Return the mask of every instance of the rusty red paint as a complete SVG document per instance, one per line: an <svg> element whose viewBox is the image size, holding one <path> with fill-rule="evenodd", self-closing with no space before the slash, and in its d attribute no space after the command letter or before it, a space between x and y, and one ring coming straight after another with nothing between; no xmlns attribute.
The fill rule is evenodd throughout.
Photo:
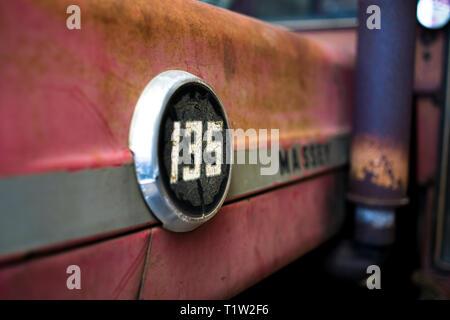
<svg viewBox="0 0 450 320"><path fill-rule="evenodd" d="M417 32L416 42L415 61L414 84L414 90L418 93L433 93L439 90L443 79L445 43L444 33L431 30L427 30L420 28Z"/></svg>
<svg viewBox="0 0 450 320"><path fill-rule="evenodd" d="M432 98L426 97L421 97L417 99L416 111L417 115L417 120L416 124L417 128L416 134L417 138L416 165L417 182L420 184L428 183L434 179L437 173L438 155L439 131L441 119L441 112L439 107L434 103Z"/></svg>
<svg viewBox="0 0 450 320"><path fill-rule="evenodd" d="M150 235L150 231L146 230L127 236L118 238L101 243L42 258L24 262L17 265L0 269L0 299L136 299L141 278ZM67 267L71 265L78 265L81 270L81 290L69 290L66 285L66 280L70 275L66 273Z"/></svg>
<svg viewBox="0 0 450 320"><path fill-rule="evenodd" d="M57 170L71 170L118 165L132 161L128 147L128 131L133 110L141 91L154 76L167 69L183 69L203 78L215 88L225 105L232 127L251 128L279 128L282 139L317 135L323 133L341 133L350 131L350 110L352 103L353 55L319 41L237 14L195 1L78 1L82 14L82 30L69 31L65 26L66 8L71 1L46 1L19 0L0 2L0 97L0 154L0 176L24 174Z"/></svg>
<svg viewBox="0 0 450 320"><path fill-rule="evenodd" d="M336 60L345 62L347 66L354 65L355 61L355 56L357 40L357 33L355 29L338 29L334 30L306 31L297 32L300 34L319 43L322 47L323 46L329 55L333 55Z"/></svg>
<svg viewBox="0 0 450 320"><path fill-rule="evenodd" d="M0 269L2 265L14 263L21 260L25 260L31 256L39 256L51 254L52 252L65 250L65 248L70 248L79 247L91 243L104 240L104 239L109 238L119 237L123 234L132 232L148 227L148 228L159 223L156 220L151 222L140 225L135 225L128 228L125 228L108 232L98 233L94 235L61 242L56 243L48 246L41 246L37 248L25 251L18 251L8 254L0 256Z"/></svg>
<svg viewBox="0 0 450 320"><path fill-rule="evenodd" d="M333 203L338 197L338 181L343 175L329 174L321 177L229 205L223 208L215 218L195 231L187 234L170 233L162 229L156 229L153 234L152 245L143 294L145 299L218 299L230 297L259 281L281 267L316 247L334 233L340 225L343 216L332 209Z"/></svg>
<svg viewBox="0 0 450 320"><path fill-rule="evenodd" d="M0 158L0 176L112 166L132 162L127 144L130 119L140 92L152 77L167 69L183 69L203 78L215 88L222 100L234 128L279 128L282 141L287 144L294 139L321 138L350 132L355 35L344 35L345 43L328 41L335 37L323 34L296 34L262 22L194 1L77 1L82 10L82 31L70 31L65 28L66 8L71 1L46 1L18 0L0 3L0 152L6 156ZM144 290L144 298L168 298L229 297L317 246L331 235L340 225L342 212L332 215L335 201L342 198L339 192L342 175L325 174L318 178L225 206L214 220L193 233L182 235L169 233L159 228L154 228L154 238ZM65 252L29 260L15 261L15 266L0 268L0 298L93 299L136 298L149 235L146 231ZM67 290L65 268L71 264L79 264L84 272L81 292ZM179 268L188 262L187 269Z"/></svg>
<svg viewBox="0 0 450 320"><path fill-rule="evenodd" d="M223 207L216 217L205 225L190 233L181 234L168 232L158 227L154 228L143 290L143 299L179 298L194 299L201 298L223 298L232 296L265 277L291 261L316 247L337 231L343 220L343 211L336 211L336 201L342 200L342 189L343 173L329 174ZM150 231L146 230L134 234L42 258L20 262L13 266L0 268L0 299L136 299L138 292ZM82 272L82 291L71 291L66 288L66 267L72 264L80 265Z"/></svg>

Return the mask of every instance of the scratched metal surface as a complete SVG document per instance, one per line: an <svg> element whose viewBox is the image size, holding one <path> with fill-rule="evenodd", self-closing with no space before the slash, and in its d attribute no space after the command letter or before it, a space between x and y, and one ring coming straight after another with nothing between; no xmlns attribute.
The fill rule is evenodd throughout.
<svg viewBox="0 0 450 320"><path fill-rule="evenodd" d="M194 1L82 1L78 3L82 11L82 30L70 31L65 27L67 1L18 0L0 3L0 80L0 154L0 170L2 194L1 218L7 232L3 233L1 252L23 251L122 230L139 225L155 223L154 219L145 209L133 184L133 175L125 169L132 161L127 142L131 116L140 93L150 79L163 70L180 68L200 76L214 87L224 104L233 128L279 128L281 141L325 139L349 133L354 53L354 39L345 34L346 43L328 41L334 37L329 34L299 35L266 23ZM239 179L234 179L235 188L231 196L259 190L248 176L253 170L238 170L248 182L242 185ZM276 179L264 183L264 189L288 179ZM111 167L107 172L82 170Z"/></svg>
<svg viewBox="0 0 450 320"><path fill-rule="evenodd" d="M383 206L398 206L408 202L406 194L408 183L409 153L411 122L412 98L416 25L415 14L416 6L413 1L361 0L359 4L359 20L365 22L366 10L370 5L378 5L383 13L383 27L379 30L372 31L363 24L358 25L358 43L356 69L355 98L351 152L350 184L349 199L361 204Z"/></svg>
<svg viewBox="0 0 450 320"><path fill-rule="evenodd" d="M10 256L25 255L33 252L62 246L115 234L128 230L136 229L158 223L158 221L147 206L136 183L134 166L129 163L123 166L92 170L85 170L71 173L63 172L47 173L28 176L0 179L0 260L10 260ZM284 184L320 174L328 170L336 169L348 164L348 152L349 136L343 136L323 138L318 141L293 141L289 144L283 144L280 152L288 152L289 158L287 171L279 171L273 175L261 175L260 171L264 166L259 161L255 164L234 164L230 188L226 201L234 201L258 192L266 191ZM321 163L306 165L302 149L297 150L300 168L293 168L292 145L296 145L300 148L304 146L317 145L318 143L327 144L330 156ZM250 151L244 150L248 159Z"/></svg>
<svg viewBox="0 0 450 320"><path fill-rule="evenodd" d="M169 232L154 226L148 260L145 264L145 254L149 239L149 229L121 237L52 254L46 254L30 260L18 261L0 269L0 299L136 299L143 272L143 266L147 265L142 290L142 299L199 299L228 298L247 288L293 260L313 249L340 229L344 216L344 178L346 174L344 170L334 173L324 174L319 177L224 206L214 219L192 232L183 234ZM73 263L81 267L81 290L68 290L66 286L66 268Z"/></svg>
<svg viewBox="0 0 450 320"><path fill-rule="evenodd" d="M130 299L136 299L142 274L149 241L150 230L145 230L137 233L103 242L40 258L0 269L0 299ZM76 265L80 267L81 273L81 290L68 290L66 284L67 279L70 275L66 273L67 267L71 265Z"/></svg>
<svg viewBox="0 0 450 320"><path fill-rule="evenodd" d="M143 88L157 74L168 69L183 69L202 78L213 86L223 102L233 128L279 128L282 141L305 139L310 141L350 133L355 49L337 41L332 44L320 40L320 35L302 35L234 13L194 1L93 1L81 0L76 3L82 8L82 31L70 31L65 28L66 8L71 1L16 0L0 2L0 131L0 165L0 177L7 178L45 174L56 175L61 171L84 175L82 170L115 167L129 167L132 161L128 146L129 125L136 102ZM329 174L268 193L226 205L211 223L188 235L187 249L206 255L229 242L227 254L207 263L218 265L217 272L233 268L229 282L222 280L216 291L211 291L217 280L214 274L204 281L202 287L180 290L183 296L228 296L242 289L237 283L247 286L323 242L339 227L343 212L334 213L344 199L339 184L343 182L342 175ZM88 288L98 287L80 296L86 298L123 296L110 294L116 282L132 282L130 292L122 297L133 298L138 282L136 273L127 273L131 257L127 252L141 252L134 234L123 238L122 246L115 240L99 241L111 232L97 234L94 240L100 242L73 250L72 243L62 244L61 250L67 245L68 251L30 259L25 256L11 262L0 271L0 296L17 297L74 298L60 282L66 275L62 267L80 255L95 272L88 277ZM157 265L159 255L170 271L186 258L180 250L166 251L184 243L182 235L168 235L157 227L155 251L151 255L151 267ZM117 199L127 194L114 188L105 175L103 180L91 179L93 185L100 184L101 190L85 189ZM87 212L73 215L64 210L67 193L61 194L61 203L54 209L62 212L61 221L82 221L90 229ZM130 184L130 200L136 208L132 214L137 222L148 223ZM154 281L154 276L169 279L171 274L161 268L145 281ZM100 219L95 222L106 231L114 222ZM196 270L189 268L191 280L200 280ZM115 260L121 267L104 273ZM152 298L155 292L148 288L144 297ZM178 274L169 285L177 289ZM249 254L255 246L259 248L262 260L257 253ZM230 265L234 257L243 263ZM227 236L228 229L233 233L232 242ZM90 204L102 206L95 198ZM263 236L258 226L265 230L268 237ZM119 212L117 217L122 217L128 213ZM175 296L175 292L167 292L167 296ZM123 226L113 232L126 230ZM205 239L215 240L210 245Z"/></svg>
<svg viewBox="0 0 450 320"><path fill-rule="evenodd" d="M50 246L65 244L69 242L93 237L97 235L103 235L156 223L157 221L151 214L142 197L137 183L132 164L126 166L94 170L87 170L71 173L64 172L44 174L14 178L0 180L0 258L17 253L25 254L40 248L46 248Z"/></svg>
<svg viewBox="0 0 450 320"><path fill-rule="evenodd" d="M132 161L128 146L128 136L131 117L138 98L147 83L160 72L170 69L182 69L202 78L216 90L224 105L233 128L279 128L281 139L311 137L318 135L349 133L352 98L354 54L344 44L330 46L308 37L222 9L195 1L184 0L158 1L154 0L78 1L82 14L82 30L67 30L66 25L66 8L71 2L67 0L61 1L18 0L0 2L0 80L0 154L5 155L0 158L0 176L10 176L61 170L75 170L121 165Z"/></svg>

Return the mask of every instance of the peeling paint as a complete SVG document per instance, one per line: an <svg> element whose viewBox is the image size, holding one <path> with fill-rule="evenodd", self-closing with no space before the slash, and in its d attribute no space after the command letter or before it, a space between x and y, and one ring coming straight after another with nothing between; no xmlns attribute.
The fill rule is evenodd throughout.
<svg viewBox="0 0 450 320"><path fill-rule="evenodd" d="M333 46L323 46L320 42L263 22L196 1L142 1L78 1L82 14L82 31L73 31L65 29L66 9L70 1L17 0L1 2L2 21L0 51L1 104L0 109L0 152L9 156L0 160L0 175L7 175L105 166L112 162L124 163L132 161L128 148L128 135L131 116L140 93L148 82L160 72L170 69L182 69L199 76L212 85L223 102L233 128L278 128L281 139L296 138L331 131L342 133L349 130L353 66L347 56L336 54ZM103 156L101 162L91 156L94 152ZM335 78L344 79L337 84Z"/></svg>
<svg viewBox="0 0 450 320"><path fill-rule="evenodd" d="M354 179L372 184L384 188L394 190L405 190L408 180L408 154L388 140L379 139L378 137L367 135L361 135L354 138L351 154L351 175Z"/></svg>

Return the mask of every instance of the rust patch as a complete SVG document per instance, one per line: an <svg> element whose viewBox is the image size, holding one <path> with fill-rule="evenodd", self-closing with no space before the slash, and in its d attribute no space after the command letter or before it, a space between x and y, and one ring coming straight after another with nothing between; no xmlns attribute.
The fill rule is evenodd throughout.
<svg viewBox="0 0 450 320"><path fill-rule="evenodd" d="M233 79L235 72L236 57L232 41L228 36L224 36L223 42L224 68L225 73L226 81L230 81Z"/></svg>
<svg viewBox="0 0 450 320"><path fill-rule="evenodd" d="M377 137L368 135L362 135L354 138L351 154L351 177L359 181L365 181L376 186L393 190L405 190L408 182L408 153L396 146L391 142L387 140L382 140Z"/></svg>
<svg viewBox="0 0 450 320"><path fill-rule="evenodd" d="M0 90L3 102L0 111L0 127L7 128L20 126L22 130L7 130L0 140L0 150L10 155L1 161L0 174L33 172L89 166L93 163L100 167L112 157L129 162L132 156L127 153L129 126L133 111L140 94L150 80L162 71L173 69L185 70L202 78L215 89L226 110L232 127L246 130L250 128L279 128L281 140L348 131L350 124L351 89L353 65L335 49L303 36L254 19L196 1L119 0L77 1L81 9L81 30L73 31L65 29L66 7L73 3L67 0L19 0L0 3L3 20L1 21L0 72L5 84ZM48 158L56 159L55 166L41 165ZM87 99L74 99L74 93L81 95ZM102 155L101 159L95 153Z"/></svg>
<svg viewBox="0 0 450 320"><path fill-rule="evenodd" d="M102 96L109 106L108 117L114 118L126 116L116 109L116 104L107 100L121 101L121 106L133 106L141 90L150 79L161 71L172 69L182 69L202 77L214 86L224 103L233 125L243 128L280 128L282 137L294 131L296 135L318 126L313 116L299 116L303 110L315 110L319 105L324 108L328 101L319 101L323 91L324 74L331 79L332 69L324 68L325 54L318 44L294 33L260 22L244 18L231 12L196 2L188 3L176 0L169 6L158 1L99 1L93 2L81 0L79 4L82 9L82 27L86 30L99 32L106 54L105 70L93 77L98 83ZM63 11L68 3L51 1L39 1L35 3L63 21L66 16ZM126 143L127 135L125 130L118 135ZM124 79L130 82L130 86L123 86ZM111 88L116 88L116 93L111 94ZM115 67L111 69L111 63L116 63ZM120 126L115 126L120 131Z"/></svg>

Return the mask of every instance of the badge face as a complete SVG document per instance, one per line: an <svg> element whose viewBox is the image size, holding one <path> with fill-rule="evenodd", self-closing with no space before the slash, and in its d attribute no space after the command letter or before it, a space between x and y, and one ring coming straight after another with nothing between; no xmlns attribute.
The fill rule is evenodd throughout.
<svg viewBox="0 0 450 320"><path fill-rule="evenodd" d="M134 157L136 175L143 195L152 212L163 224L166 229L179 232L191 231L214 216L220 208L228 192L231 176L231 164L227 159L232 153L232 141L229 135L229 123L224 109L219 99L211 87L198 77L183 71L171 70L159 74L147 85L138 101L132 120L129 144Z"/></svg>

